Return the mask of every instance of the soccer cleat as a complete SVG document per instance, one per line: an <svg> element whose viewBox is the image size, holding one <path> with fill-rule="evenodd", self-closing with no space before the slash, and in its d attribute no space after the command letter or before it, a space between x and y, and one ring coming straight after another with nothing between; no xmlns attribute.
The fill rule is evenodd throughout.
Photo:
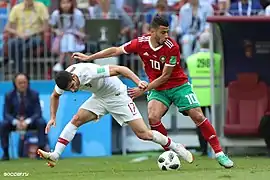
<svg viewBox="0 0 270 180"><path fill-rule="evenodd" d="M43 159L47 161L47 165L52 168L53 167L56 165L57 161L58 160L52 157L50 152L46 152L40 149L38 149L37 152L38 155Z"/></svg>
<svg viewBox="0 0 270 180"><path fill-rule="evenodd" d="M232 161L224 154L217 156L216 158L219 164L224 167L227 168L232 168L234 164L233 161Z"/></svg>
<svg viewBox="0 0 270 180"><path fill-rule="evenodd" d="M189 163L192 163L194 160L193 154L189 151L181 144L176 144L176 149L173 151L175 152L179 155L177 156L180 156L186 161Z"/></svg>

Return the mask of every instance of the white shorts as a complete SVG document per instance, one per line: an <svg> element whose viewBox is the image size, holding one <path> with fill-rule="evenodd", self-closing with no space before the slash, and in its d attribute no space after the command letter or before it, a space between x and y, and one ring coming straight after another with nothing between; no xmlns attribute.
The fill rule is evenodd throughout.
<svg viewBox="0 0 270 180"><path fill-rule="evenodd" d="M82 104L80 108L90 111L96 114L99 118L104 115L108 114L108 113L112 115L113 117L121 126L128 122L133 120L142 118L142 117L137 107L133 101L127 94L126 92L123 92L115 94L107 97L99 97L93 96L91 97Z"/></svg>

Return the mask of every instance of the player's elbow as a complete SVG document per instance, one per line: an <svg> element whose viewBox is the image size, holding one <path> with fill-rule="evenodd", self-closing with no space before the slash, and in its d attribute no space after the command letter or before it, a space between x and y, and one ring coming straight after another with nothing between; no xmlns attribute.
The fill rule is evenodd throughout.
<svg viewBox="0 0 270 180"><path fill-rule="evenodd" d="M53 92L51 95L51 99L59 99L60 95L54 91Z"/></svg>
<svg viewBox="0 0 270 180"><path fill-rule="evenodd" d="M123 66L113 65L111 65L109 66L110 76L116 76L120 74L123 74L122 70L123 72Z"/></svg>

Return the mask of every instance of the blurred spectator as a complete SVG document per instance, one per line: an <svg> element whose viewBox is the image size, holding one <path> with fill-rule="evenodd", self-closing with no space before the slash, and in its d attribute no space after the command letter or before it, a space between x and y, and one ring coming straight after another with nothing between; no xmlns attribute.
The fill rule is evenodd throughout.
<svg viewBox="0 0 270 180"><path fill-rule="evenodd" d="M263 10L263 9L259 1L260 0L239 0L236 2L231 3L230 9L229 10L229 14L233 16L251 16L260 14Z"/></svg>
<svg viewBox="0 0 270 180"><path fill-rule="evenodd" d="M151 8L156 6L158 1L159 0L142 0L142 2L145 8ZM168 6L172 7L173 6L182 0L168 0Z"/></svg>
<svg viewBox="0 0 270 180"><path fill-rule="evenodd" d="M270 2L268 1L264 1L262 2L261 2L263 7L265 8L265 14L266 16L270 16Z"/></svg>
<svg viewBox="0 0 270 180"><path fill-rule="evenodd" d="M70 53L83 51L85 49L85 45L83 41L85 34L84 35L85 20L83 14L80 10L76 8L72 0L59 0L59 9L55 10L51 15L50 24L52 26L52 30L56 35L56 36L53 42L52 51L59 54L59 61L53 68L54 71L60 71L64 69L63 66L65 58L70 57Z"/></svg>
<svg viewBox="0 0 270 180"><path fill-rule="evenodd" d="M133 11L136 12L142 13L143 11L143 4L141 0L139 1L129 0L125 0L124 4L129 7L132 7Z"/></svg>
<svg viewBox="0 0 270 180"><path fill-rule="evenodd" d="M45 140L45 129L46 123L42 116L41 107L40 105L39 94L29 88L29 79L27 75L22 73L18 73L14 78L14 89L5 95L4 110L4 119L0 126L1 138L1 142L4 153L2 160L9 160L9 155L8 151L9 143L9 135L11 131L19 131L24 132L28 130L38 130L38 137L39 141L38 145L40 148L44 148L46 143Z"/></svg>
<svg viewBox="0 0 270 180"><path fill-rule="evenodd" d="M3 0L5 1L0 1L0 7L2 8L6 8L8 4L7 1Z"/></svg>
<svg viewBox="0 0 270 180"><path fill-rule="evenodd" d="M14 6L10 12L8 22L4 30L12 35L12 38L10 38L8 43L9 47L9 53L11 57L15 62L19 69L19 72L23 72L23 56L25 52L35 48L39 47L43 44L41 34L47 29L48 21L49 16L47 7L43 3L37 2L32 1L34 0L24 0L24 1Z"/></svg>
<svg viewBox="0 0 270 180"><path fill-rule="evenodd" d="M263 9L267 9L265 8L270 5L270 0L260 0L260 3Z"/></svg>
<svg viewBox="0 0 270 180"><path fill-rule="evenodd" d="M121 32L120 32L123 38L122 39L123 42L128 41L123 37L126 37L130 35L129 33L133 30L134 26L134 25L130 16L122 9L117 8L115 4L109 0L99 0L98 3L98 5L95 5L94 9L93 18L92 16L89 18L98 19L120 19L121 21L121 25L122 27Z"/></svg>
<svg viewBox="0 0 270 180"><path fill-rule="evenodd" d="M216 0L199 0L199 3L202 4L204 3L210 5L215 5L216 4Z"/></svg>
<svg viewBox="0 0 270 180"><path fill-rule="evenodd" d="M230 1L228 0L218 0L218 8L216 13L214 14L218 15L222 15L221 16L225 15L229 15L228 10L230 5Z"/></svg>
<svg viewBox="0 0 270 180"><path fill-rule="evenodd" d="M115 5L116 5L116 7L120 9L123 8L125 1L126 0L113 0Z"/></svg>
<svg viewBox="0 0 270 180"><path fill-rule="evenodd" d="M35 1L43 3L45 6L50 7L51 5L51 0L35 0Z"/></svg>
<svg viewBox="0 0 270 180"><path fill-rule="evenodd" d="M143 33L149 33L150 27L151 22L154 16L155 17L158 13L158 15L163 17L163 18L167 19L170 24L171 24L172 20L172 16L171 15L168 11L168 9L167 0L158 0L156 4L155 8L150 9L146 14L145 18L145 22L143 26Z"/></svg>
<svg viewBox="0 0 270 180"><path fill-rule="evenodd" d="M97 0L90 0L88 1L89 3L88 11L89 15L88 13L89 17L94 17L94 8L97 4Z"/></svg>
<svg viewBox="0 0 270 180"><path fill-rule="evenodd" d="M51 4L51 0L34 0L34 1L43 3L45 6L49 7ZM20 3L24 1L25 0L13 0L13 3L17 4L15 3Z"/></svg>
<svg viewBox="0 0 270 180"><path fill-rule="evenodd" d="M182 50L183 58L185 59L189 56L194 52L198 51L199 47L199 43L197 41L198 37L199 39L200 34L209 29L209 25L206 21L207 17L213 15L213 9L211 5L210 4L206 4L204 3L200 4L198 0L189 0L189 2L184 5L180 10L179 14L180 14L179 24L175 31L179 34L180 34L180 43L182 46Z"/></svg>

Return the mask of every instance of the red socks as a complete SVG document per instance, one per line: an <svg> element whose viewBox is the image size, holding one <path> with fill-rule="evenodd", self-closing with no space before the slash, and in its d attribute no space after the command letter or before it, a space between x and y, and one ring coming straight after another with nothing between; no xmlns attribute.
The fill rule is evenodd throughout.
<svg viewBox="0 0 270 180"><path fill-rule="evenodd" d="M213 149L215 153L218 153L222 151L222 148L221 147L217 136L215 130L207 118L202 122L202 123L197 126L199 127L202 134L205 140L210 144Z"/></svg>
<svg viewBox="0 0 270 180"><path fill-rule="evenodd" d="M150 124L152 130L155 130L159 132L165 136L167 137L167 131L165 127L164 126L160 120L159 122L158 122L154 124ZM162 146L165 151L171 150L167 147L171 144L169 143L168 145Z"/></svg>
<svg viewBox="0 0 270 180"><path fill-rule="evenodd" d="M222 149L221 147L217 136L215 130L207 118L202 122L202 123L198 125L205 140L210 144L213 149L215 153L218 153L222 151ZM160 120L159 122L154 124L150 124L152 130L155 130L159 132L165 136L167 136L167 131L165 127L164 126ZM169 150L168 146L162 146L166 152L167 151Z"/></svg>

